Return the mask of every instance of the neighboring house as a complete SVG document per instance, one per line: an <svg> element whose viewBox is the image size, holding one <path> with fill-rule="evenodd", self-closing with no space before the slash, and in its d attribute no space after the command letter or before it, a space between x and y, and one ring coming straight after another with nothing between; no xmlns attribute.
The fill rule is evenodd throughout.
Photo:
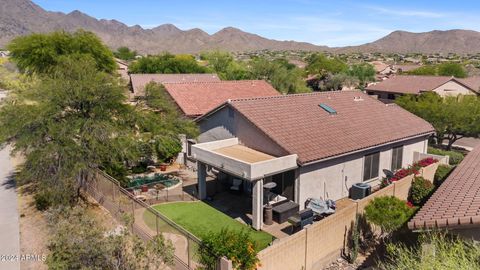
<svg viewBox="0 0 480 270"><path fill-rule="evenodd" d="M161 83L159 84L168 83L178 83L201 82L219 82L220 80L216 74L131 74L130 77L131 84L131 88L132 92L135 97L140 97L145 96L145 87L148 83L152 82Z"/></svg>
<svg viewBox="0 0 480 270"><path fill-rule="evenodd" d="M408 227L412 230L421 230L446 229L469 238L480 240L480 195L480 147L475 147L454 170L429 199L408 224Z"/></svg>
<svg viewBox="0 0 480 270"><path fill-rule="evenodd" d="M400 73L407 72L414 70L422 66L420 65L410 65L402 64L400 65L394 65L394 69L396 73Z"/></svg>
<svg viewBox="0 0 480 270"><path fill-rule="evenodd" d="M377 81L381 81L387 79L388 79L388 77L395 73L395 70L394 70L392 65L387 64L381 61L374 61L370 63L374 68L376 73L375 77Z"/></svg>
<svg viewBox="0 0 480 270"><path fill-rule="evenodd" d="M212 167L228 175L230 180L239 179L243 181L246 190L252 197L252 226L257 229L262 229L263 203L263 183L276 182L276 187L271 191L295 203L303 210L305 202L308 198L339 199L349 196L349 189L355 183L363 182L378 185L384 174L383 169L395 170L412 163L415 152L426 153L428 137L434 132L433 127L422 119L395 105L386 105L359 91L334 91L271 97L231 100L219 106L197 119L201 132L198 138L198 144L191 146L190 156L197 160L199 194L202 199L206 198L206 187L205 178L207 166Z"/></svg>
<svg viewBox="0 0 480 270"><path fill-rule="evenodd" d="M276 96L281 94L264 80L240 80L238 81L227 81L205 82L170 83L164 83L165 88L184 115L190 118L196 118L208 112L226 101L230 99L249 98L255 97Z"/></svg>
<svg viewBox="0 0 480 270"><path fill-rule="evenodd" d="M371 62L377 74L385 75L389 75L395 72L392 66L393 65L390 65L380 61L375 61Z"/></svg>
<svg viewBox="0 0 480 270"><path fill-rule="evenodd" d="M433 91L443 97L448 96L469 95L480 94L480 77L472 77L463 79L445 76L428 76L406 75L397 75L380 82L373 83L366 87L366 92L370 95L374 95L378 97L378 99L386 103L390 103L394 101L396 97L406 94L413 94L417 95L426 92Z"/></svg>
<svg viewBox="0 0 480 270"><path fill-rule="evenodd" d="M0 51L0 58L5 58L9 57L9 51Z"/></svg>

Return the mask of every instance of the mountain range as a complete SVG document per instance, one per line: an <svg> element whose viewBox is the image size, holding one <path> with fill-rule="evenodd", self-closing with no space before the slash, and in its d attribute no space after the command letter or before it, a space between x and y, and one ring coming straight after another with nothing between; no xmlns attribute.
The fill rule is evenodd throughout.
<svg viewBox="0 0 480 270"><path fill-rule="evenodd" d="M45 10L29 0L0 0L0 47L4 47L11 40L15 37L35 32L49 32L57 30L74 31L78 29L83 29L94 32L109 46L113 48L125 46L143 53L158 53L162 51L169 51L173 53L197 53L203 51L217 49L231 51L252 51L265 49L276 50L295 50L318 51L347 52L394 52L403 53L412 52L429 53L442 52L469 53L480 52L480 32L465 30L434 31L423 33L414 33L402 31L396 31L376 41L362 45L338 48L332 48L304 42L272 40L231 27L225 28L211 35L200 29L181 30L172 24L164 24L151 29L144 29L138 25L128 26L116 20L99 20L79 11L74 11L67 14Z"/></svg>

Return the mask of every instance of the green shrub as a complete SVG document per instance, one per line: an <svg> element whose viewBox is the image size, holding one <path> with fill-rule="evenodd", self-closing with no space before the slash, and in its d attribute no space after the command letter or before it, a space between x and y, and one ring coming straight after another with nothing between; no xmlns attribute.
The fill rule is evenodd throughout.
<svg viewBox="0 0 480 270"><path fill-rule="evenodd" d="M128 184L129 180L127 177L129 173L127 167L123 164L121 163L111 162L109 163L105 163L105 165L101 167L104 171L104 172L111 176L120 182L122 186L126 186Z"/></svg>
<svg viewBox="0 0 480 270"><path fill-rule="evenodd" d="M367 220L377 226L379 226L383 233L389 234L403 226L410 218L414 212L414 208L409 207L406 202L392 196L385 196L381 197L378 197L374 199L366 206L365 211L365 215Z"/></svg>
<svg viewBox="0 0 480 270"><path fill-rule="evenodd" d="M144 173L148 171L147 166L148 168L148 162L141 161L143 162L140 162L135 166L131 168L131 173L134 174L139 174Z"/></svg>
<svg viewBox="0 0 480 270"><path fill-rule="evenodd" d="M257 269L257 265L260 261L257 257L257 252L255 247L255 243L251 238L248 231L239 231L223 229L219 232L216 233L210 232L203 240L199 250L199 256L202 267L199 269L214 270L216 266L217 258L224 256L232 261L234 269L243 270L252 270Z"/></svg>
<svg viewBox="0 0 480 270"><path fill-rule="evenodd" d="M162 136L157 139L156 150L158 160L163 163L167 163L172 161L181 151L182 149L182 145L179 139L179 138L171 136Z"/></svg>
<svg viewBox="0 0 480 270"><path fill-rule="evenodd" d="M428 197L432 192L434 188L434 184L427 180L422 177L415 177L412 183L409 193L409 201L413 203L413 205L418 206L420 206L424 204L428 198Z"/></svg>
<svg viewBox="0 0 480 270"><path fill-rule="evenodd" d="M34 195L35 207L40 211L44 211L48 209L52 206L52 198L50 193L46 191L40 191Z"/></svg>
<svg viewBox="0 0 480 270"><path fill-rule="evenodd" d="M460 152L452 150L450 151L448 151L432 147L429 147L428 149L428 153L431 154L446 156L448 155L450 159L450 162L449 160L450 165L457 165L463 160L464 156L464 154Z"/></svg>
<svg viewBox="0 0 480 270"><path fill-rule="evenodd" d="M446 270L469 269L480 269L480 245L469 240L464 240L460 238L453 237L440 232L432 232L421 235L420 240L417 246L411 248L401 244L391 244L387 245L387 253L386 262L380 264L379 269L390 270L438 269Z"/></svg>
<svg viewBox="0 0 480 270"><path fill-rule="evenodd" d="M453 169L454 167L446 165L439 165L435 174L434 179L434 185L438 187L448 176Z"/></svg>
<svg viewBox="0 0 480 270"><path fill-rule="evenodd" d="M349 263L354 264L358 256L360 245L360 227L359 222L360 216L358 213L355 220L352 224L351 228L349 232L348 243L348 250L346 254L346 258Z"/></svg>

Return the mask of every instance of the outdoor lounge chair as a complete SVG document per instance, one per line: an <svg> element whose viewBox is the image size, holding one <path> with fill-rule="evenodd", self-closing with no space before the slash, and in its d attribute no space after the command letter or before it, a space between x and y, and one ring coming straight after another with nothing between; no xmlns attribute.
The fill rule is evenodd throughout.
<svg viewBox="0 0 480 270"><path fill-rule="evenodd" d="M243 181L240 179L234 178L233 180L233 184L230 188L231 191L240 192L242 187Z"/></svg>
<svg viewBox="0 0 480 270"><path fill-rule="evenodd" d="M290 217L294 215L298 212L299 208L298 204L294 202L289 200L286 200L274 205L272 209L273 216L273 220L280 224L281 224L287 221L289 217Z"/></svg>
<svg viewBox="0 0 480 270"><path fill-rule="evenodd" d="M292 232L298 229L302 230L304 227L313 223L314 215L312 209L307 208L305 209L300 211L296 214L295 215L288 218L288 222L292 225Z"/></svg>

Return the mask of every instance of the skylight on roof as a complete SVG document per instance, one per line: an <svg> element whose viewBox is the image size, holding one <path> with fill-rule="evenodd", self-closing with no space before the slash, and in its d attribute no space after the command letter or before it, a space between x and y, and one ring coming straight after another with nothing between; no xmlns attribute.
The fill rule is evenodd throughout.
<svg viewBox="0 0 480 270"><path fill-rule="evenodd" d="M336 115L337 113L337 111L331 107L323 103L320 103L319 106L320 107L323 109L331 115Z"/></svg>

